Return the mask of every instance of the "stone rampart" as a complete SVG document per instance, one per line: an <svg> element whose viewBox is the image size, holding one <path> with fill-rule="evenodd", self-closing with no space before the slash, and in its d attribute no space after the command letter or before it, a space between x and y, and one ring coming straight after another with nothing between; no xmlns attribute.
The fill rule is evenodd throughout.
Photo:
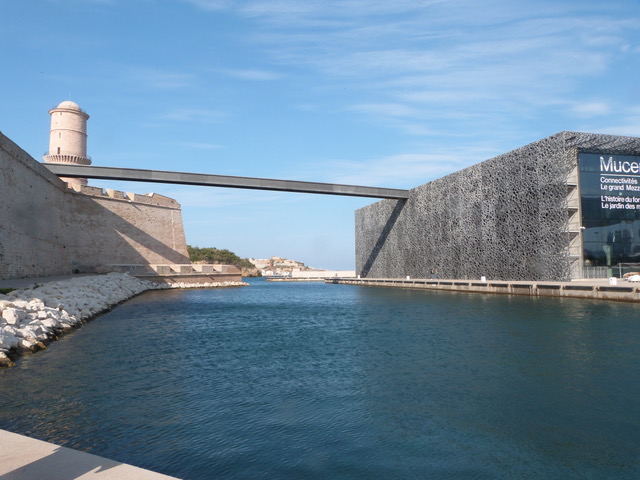
<svg viewBox="0 0 640 480"><path fill-rule="evenodd" d="M568 132L563 132L412 189L407 200L384 200L356 211L356 272L364 278L441 278L478 279L483 276L498 280L569 280L576 257L571 253L575 238L579 238L578 197L576 193L578 152L640 154L640 142L638 138Z"/></svg>
<svg viewBox="0 0 640 480"><path fill-rule="evenodd" d="M142 195L86 186L77 186L73 190L0 132L0 279L65 274L76 272L92 272L101 266L111 264L184 264L189 263L180 207L175 200L156 194Z"/></svg>

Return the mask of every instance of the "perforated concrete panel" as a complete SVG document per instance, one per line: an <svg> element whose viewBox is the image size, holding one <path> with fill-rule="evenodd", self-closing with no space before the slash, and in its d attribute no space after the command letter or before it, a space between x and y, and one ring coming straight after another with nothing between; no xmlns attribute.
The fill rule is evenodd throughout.
<svg viewBox="0 0 640 480"><path fill-rule="evenodd" d="M598 153L635 154L640 153L640 138L563 132L412 189L408 200L384 200L356 211L356 272L364 277L377 278L445 278L478 279L482 276L502 280L568 280L571 276L571 263L580 260L570 257L569 247L572 235L569 224L570 209L567 202L576 165L578 151Z"/></svg>

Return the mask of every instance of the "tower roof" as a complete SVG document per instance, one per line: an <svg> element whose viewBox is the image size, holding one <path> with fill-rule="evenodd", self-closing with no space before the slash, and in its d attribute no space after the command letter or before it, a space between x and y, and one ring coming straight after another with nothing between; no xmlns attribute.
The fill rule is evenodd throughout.
<svg viewBox="0 0 640 480"><path fill-rule="evenodd" d="M87 119L89 118L89 115L76 103L72 101L68 100L62 102L56 107L49 110L49 114L52 114L52 112L65 111L70 113L72 112L76 112Z"/></svg>
<svg viewBox="0 0 640 480"><path fill-rule="evenodd" d="M59 108L63 108L73 110L82 111L82 110L79 105L72 101L63 101L56 107Z"/></svg>

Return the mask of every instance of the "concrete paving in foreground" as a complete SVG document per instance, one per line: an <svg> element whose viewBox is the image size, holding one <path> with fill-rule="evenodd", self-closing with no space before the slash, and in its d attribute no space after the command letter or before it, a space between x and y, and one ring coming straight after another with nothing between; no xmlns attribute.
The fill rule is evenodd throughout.
<svg viewBox="0 0 640 480"><path fill-rule="evenodd" d="M6 431L0 429L0 477L4 480L58 480L81 479L112 480L170 480L175 478L97 456Z"/></svg>

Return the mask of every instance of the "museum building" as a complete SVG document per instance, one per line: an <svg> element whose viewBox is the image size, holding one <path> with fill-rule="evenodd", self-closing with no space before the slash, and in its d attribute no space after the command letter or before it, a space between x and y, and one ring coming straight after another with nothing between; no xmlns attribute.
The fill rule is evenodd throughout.
<svg viewBox="0 0 640 480"><path fill-rule="evenodd" d="M383 200L356 211L356 272L364 278L435 278L561 281L580 278L604 278L632 271L640 271L640 138L571 132L562 132L412 189L407 200Z"/></svg>

